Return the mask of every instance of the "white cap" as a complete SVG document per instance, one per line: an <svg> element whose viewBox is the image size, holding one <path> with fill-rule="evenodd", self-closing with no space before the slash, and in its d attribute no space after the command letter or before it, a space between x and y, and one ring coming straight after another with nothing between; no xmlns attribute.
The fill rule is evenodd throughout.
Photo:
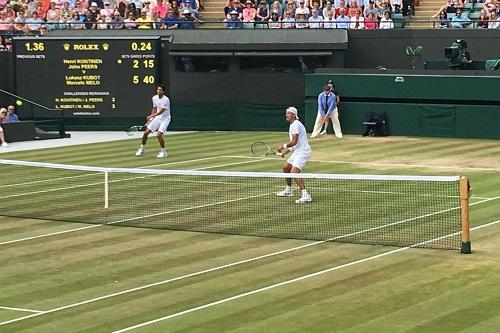
<svg viewBox="0 0 500 333"><path fill-rule="evenodd" d="M91 4L91 8L92 6L97 7L98 6L96 2L92 2Z"/></svg>
<svg viewBox="0 0 500 333"><path fill-rule="evenodd" d="M191 13L189 9L185 8L182 10L182 14L190 14Z"/></svg>
<svg viewBox="0 0 500 333"><path fill-rule="evenodd" d="M298 114L298 110L294 107L288 107L286 110L286 112L289 112L295 115L296 119L299 119Z"/></svg>

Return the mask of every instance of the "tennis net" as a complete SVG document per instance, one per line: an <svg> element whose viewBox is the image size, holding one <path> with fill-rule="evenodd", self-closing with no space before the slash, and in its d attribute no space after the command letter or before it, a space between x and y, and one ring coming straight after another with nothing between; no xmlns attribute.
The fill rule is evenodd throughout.
<svg viewBox="0 0 500 333"><path fill-rule="evenodd" d="M222 233L255 236L396 246L410 246L443 249L463 249L463 243L468 241L468 221L463 222L464 212L468 216L468 195L465 206L460 194L461 177L456 176L401 176L334 174L301 174L314 201L307 204L295 204L301 193L296 188L294 197L278 197L275 193L283 189L284 178L298 176L279 173L267 173L107 168L6 160L0 160L0 173L2 177L2 207L0 215L15 217L86 223L116 225L189 231Z"/></svg>

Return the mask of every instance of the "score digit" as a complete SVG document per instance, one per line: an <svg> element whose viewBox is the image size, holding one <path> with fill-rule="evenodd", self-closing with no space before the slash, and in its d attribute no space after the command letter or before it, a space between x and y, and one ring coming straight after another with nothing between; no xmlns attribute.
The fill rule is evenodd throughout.
<svg viewBox="0 0 500 333"><path fill-rule="evenodd" d="M151 51L152 49L152 43L150 42L132 42L131 45L131 49L134 51Z"/></svg>
<svg viewBox="0 0 500 333"><path fill-rule="evenodd" d="M35 52L40 51L44 51L45 49L45 47L44 43L40 42L34 42L32 43L28 42L24 44L27 51L31 51Z"/></svg>

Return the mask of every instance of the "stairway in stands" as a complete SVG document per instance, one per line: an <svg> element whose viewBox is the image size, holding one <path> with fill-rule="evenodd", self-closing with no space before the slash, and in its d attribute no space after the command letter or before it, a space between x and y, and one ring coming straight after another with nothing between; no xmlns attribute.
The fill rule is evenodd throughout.
<svg viewBox="0 0 500 333"><path fill-rule="evenodd" d="M204 8L201 12L201 20L206 23L201 24L199 28L210 29L224 28L224 24L222 22L224 18L224 8L226 4L226 0L202 0L202 5L203 3Z"/></svg>
<svg viewBox="0 0 500 333"><path fill-rule="evenodd" d="M409 23L408 28L433 28L433 22L436 20L430 17L435 14L440 7L445 4L445 0L421 0L419 4L415 6L415 14L411 18Z"/></svg>

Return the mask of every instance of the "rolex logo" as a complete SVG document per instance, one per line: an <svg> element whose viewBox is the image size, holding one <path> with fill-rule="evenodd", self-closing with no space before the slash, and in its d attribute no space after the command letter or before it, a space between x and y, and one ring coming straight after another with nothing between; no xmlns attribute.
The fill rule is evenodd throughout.
<svg viewBox="0 0 500 333"><path fill-rule="evenodd" d="M109 48L109 44L105 43L102 45L104 51L107 51Z"/></svg>
<svg viewBox="0 0 500 333"><path fill-rule="evenodd" d="M63 43L63 47L65 51L69 51L70 49L70 44L65 43L64 45Z"/></svg>

